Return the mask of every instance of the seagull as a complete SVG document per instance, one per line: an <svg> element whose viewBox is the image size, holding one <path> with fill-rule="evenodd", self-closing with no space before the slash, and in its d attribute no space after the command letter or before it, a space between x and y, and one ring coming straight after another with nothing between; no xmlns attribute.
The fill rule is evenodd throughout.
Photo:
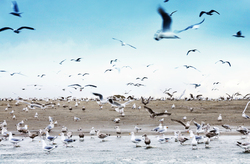
<svg viewBox="0 0 250 164"><path fill-rule="evenodd" d="M97 137L101 139L102 139L103 142L105 138L109 136L110 136L110 134L100 133L100 130L95 131L97 132Z"/></svg>
<svg viewBox="0 0 250 164"><path fill-rule="evenodd" d="M13 32L18 34L18 33L22 32L20 30L24 29L35 30L34 28L26 26L23 26L17 29L14 29L10 27L4 27L0 29L0 33L2 31L9 30L13 30Z"/></svg>
<svg viewBox="0 0 250 164"><path fill-rule="evenodd" d="M62 63L67 59L65 59L63 60L58 64L62 65Z"/></svg>
<svg viewBox="0 0 250 164"><path fill-rule="evenodd" d="M90 135L93 136L94 134L95 136L96 132L94 128L93 126L90 131ZM90 137L92 138L94 137Z"/></svg>
<svg viewBox="0 0 250 164"><path fill-rule="evenodd" d="M227 63L231 68L231 63L228 61L227 61L220 60L215 63L215 64L219 62L221 62L223 64Z"/></svg>
<svg viewBox="0 0 250 164"><path fill-rule="evenodd" d="M28 129L28 134L29 136L32 140L33 141L35 137L39 136L38 135L37 133L31 133Z"/></svg>
<svg viewBox="0 0 250 164"><path fill-rule="evenodd" d="M157 32L154 37L154 39L158 41L164 38L167 39L175 39L180 37L177 36L172 32L170 27L171 27L172 20L169 14L165 12L163 8L161 7L159 7L158 10L158 12L161 16L163 20L162 27L162 29L157 31Z"/></svg>
<svg viewBox="0 0 250 164"><path fill-rule="evenodd" d="M222 117L220 113L217 119L218 121L222 121Z"/></svg>
<svg viewBox="0 0 250 164"><path fill-rule="evenodd" d="M71 59L71 61L80 62L82 58L78 58L76 59Z"/></svg>
<svg viewBox="0 0 250 164"><path fill-rule="evenodd" d="M46 144L44 140L42 140L43 145L42 146L43 150L46 151L50 153L50 151L55 150L53 149L57 148L57 145L51 146Z"/></svg>
<svg viewBox="0 0 250 164"><path fill-rule="evenodd" d="M115 60L111 60L110 63L111 65L113 62L117 62L118 59L113 59Z"/></svg>
<svg viewBox="0 0 250 164"><path fill-rule="evenodd" d="M183 125L185 129L189 129L190 125L190 124L193 120L193 119L189 121L188 121L185 123L179 120L173 119L170 120L173 121L174 121L179 123Z"/></svg>
<svg viewBox="0 0 250 164"><path fill-rule="evenodd" d="M64 133L60 133L61 137L61 140L66 147L69 147L69 143L70 144L76 141L75 139L66 139L64 135Z"/></svg>
<svg viewBox="0 0 250 164"><path fill-rule="evenodd" d="M116 125L115 129L116 129L117 138L120 137L121 139L121 130L118 125L117 127Z"/></svg>
<svg viewBox="0 0 250 164"><path fill-rule="evenodd" d="M111 69L106 69L104 73L108 72L109 70L109 72L113 70Z"/></svg>
<svg viewBox="0 0 250 164"><path fill-rule="evenodd" d="M194 85L195 87L196 88L201 86L201 84L199 84L193 83L195 84L191 84L189 85Z"/></svg>
<svg viewBox="0 0 250 164"><path fill-rule="evenodd" d="M139 146L137 144L141 142L141 139L135 137L134 132L132 132L130 133L131 137L131 141L136 144L136 148L137 147Z"/></svg>
<svg viewBox="0 0 250 164"><path fill-rule="evenodd" d="M111 38L113 39L121 42L121 46L123 46L127 45L135 49L137 48L133 46L124 42L121 40L115 38Z"/></svg>
<svg viewBox="0 0 250 164"><path fill-rule="evenodd" d="M16 146L17 148L17 144L20 142L24 140L25 139L13 138L12 133L13 132L9 132L9 141L14 145L12 146Z"/></svg>
<svg viewBox="0 0 250 164"><path fill-rule="evenodd" d="M231 130L230 131L232 130L230 126L226 124L224 124L221 126L227 130Z"/></svg>
<svg viewBox="0 0 250 164"><path fill-rule="evenodd" d="M144 143L147 145L145 146L149 146L151 142L151 140L146 136L148 135L144 134L141 136L144 137Z"/></svg>
<svg viewBox="0 0 250 164"><path fill-rule="evenodd" d="M202 24L205 20L204 18L201 22L191 25L184 29L179 31L176 31L179 33L185 31L189 29L198 29L201 23Z"/></svg>
<svg viewBox="0 0 250 164"><path fill-rule="evenodd" d="M186 65L182 65L185 67L186 67L186 69L192 68L200 72L200 71L193 66L189 65L190 66Z"/></svg>
<svg viewBox="0 0 250 164"><path fill-rule="evenodd" d="M191 52L196 52L196 51L200 52L200 51L196 49L192 49L188 51L186 55L187 55Z"/></svg>
<svg viewBox="0 0 250 164"><path fill-rule="evenodd" d="M246 36L242 36L242 35L241 31L238 31L237 33L232 36L237 37L245 38L244 37Z"/></svg>
<svg viewBox="0 0 250 164"><path fill-rule="evenodd" d="M57 137L58 136L50 136L48 131L46 131L46 139L53 143L54 141Z"/></svg>
<svg viewBox="0 0 250 164"><path fill-rule="evenodd" d="M22 12L21 14L19 11L19 9L16 1L12 1L13 5L13 9L14 11L9 14L11 14L15 16L21 17Z"/></svg>
<svg viewBox="0 0 250 164"><path fill-rule="evenodd" d="M100 108L102 105L107 103L108 101L108 99L103 99L103 95L98 93L92 93L93 95L98 96L100 101L95 101L99 104Z"/></svg>
<svg viewBox="0 0 250 164"><path fill-rule="evenodd" d="M172 114L170 113L165 112L157 113L155 112L150 108L146 106L143 107L147 110L145 111L149 111L147 112L149 113L151 118L153 118L157 116L162 116L167 115L168 116Z"/></svg>
<svg viewBox="0 0 250 164"><path fill-rule="evenodd" d="M134 128L136 132L137 134L139 130L143 130L142 129L136 126Z"/></svg>
<svg viewBox="0 0 250 164"><path fill-rule="evenodd" d="M145 105L147 105L149 102L151 98L151 96L147 99L145 99L141 96L142 103Z"/></svg>
<svg viewBox="0 0 250 164"><path fill-rule="evenodd" d="M219 15L220 15L219 12L218 12L214 10L210 10L209 12L201 11L199 17L201 17L204 13L211 16L212 15L214 15L212 13L214 12L218 14Z"/></svg>
<svg viewBox="0 0 250 164"><path fill-rule="evenodd" d="M130 100L122 104L119 103L112 100L113 99L108 99L109 103L115 106L119 109L124 109L126 106L127 105L134 100Z"/></svg>
<svg viewBox="0 0 250 164"><path fill-rule="evenodd" d="M119 123L120 122L120 118L116 118L113 120L115 123Z"/></svg>
<svg viewBox="0 0 250 164"><path fill-rule="evenodd" d="M245 114L245 112L250 102L250 100L246 105L242 113L242 117L246 119L249 119L250 117L249 116Z"/></svg>

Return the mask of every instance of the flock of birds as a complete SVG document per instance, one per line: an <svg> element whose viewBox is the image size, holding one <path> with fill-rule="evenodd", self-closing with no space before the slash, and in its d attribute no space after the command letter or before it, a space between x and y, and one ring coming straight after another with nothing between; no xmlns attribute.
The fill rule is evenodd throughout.
<svg viewBox="0 0 250 164"><path fill-rule="evenodd" d="M211 148L209 145L211 141L219 139L220 134L220 130L218 126L210 126L208 122L207 124L204 122L199 123L195 121L195 118L188 120L184 115L183 120L173 119L170 120L183 126L184 130L174 130L174 136L164 136L168 131L168 126L164 126L164 118L172 114L168 112L157 112L148 107L149 103L154 100L152 97L147 98L141 97L141 102L144 106L144 108L148 113L150 118L162 117L159 121L159 125L151 130L157 134L156 138L159 143L177 142L182 145L188 144L192 146L192 149L198 149L198 144L204 144L206 148ZM58 123L53 118L49 116L49 125L44 128L39 130L32 133L29 129L29 126L25 124L23 120L16 124L17 132L28 135L29 139L30 137L32 141L37 137L41 137L39 142L42 142L42 149L49 153L58 147L55 141L57 140L58 136L54 136L50 135L50 133ZM101 110L104 104L109 103L123 118L125 115L124 110L128 104L135 100L131 99L122 104L117 102L117 99L110 97L104 98L102 94L98 93L93 93L93 95L98 97L98 99L92 99L99 105ZM135 144L136 147L141 147L140 143L144 142L146 149L154 147L151 144L152 138L145 133L140 137L136 136L137 133L143 129L135 125L133 132L131 129L131 142ZM7 122L5 119L0 125L2 139L1 137L0 142L6 140L13 144L14 147L18 147L21 145L17 144L21 142L26 138L13 137L13 132L7 130ZM44 104L33 101L30 103L24 100L19 100L14 104L17 105L23 104L27 106L22 111L28 112L27 108L31 109L39 108L43 110L49 108L53 108L57 105L59 108L60 104L56 104L51 102ZM236 145L242 148L247 152L250 152L250 130L244 126L240 126L235 130L242 134L242 138L246 138L246 142L238 141ZM60 135L61 141L65 147L75 147L71 144L76 143L77 139L73 138L73 132L69 131L67 127L63 126ZM92 127L89 133L92 139L96 137L102 141L106 141L106 139L112 134L103 133L99 130ZM84 141L85 134L81 128L77 129L79 136L78 141ZM115 126L115 132L118 138L122 138L122 131L119 126ZM245 114L247 108L250 101L245 105L246 106L242 113L242 117L246 119L250 119L250 117ZM222 124L222 127L226 129L226 131L231 131L232 129L228 124ZM118 123L122 120L119 118L115 118L113 123ZM218 122L222 122L222 116L221 114L217 117ZM192 122L195 125L196 129L194 130L191 129ZM82 119L75 116L74 121L79 121ZM9 113L14 117L14 109ZM36 111L34 118L38 119L38 114ZM12 107L8 104L5 111ZM184 136L183 133L189 133L189 136ZM136 108L135 103L132 107L132 110ZM173 104L171 108L174 109L177 107ZM79 106L77 100L75 106Z"/></svg>

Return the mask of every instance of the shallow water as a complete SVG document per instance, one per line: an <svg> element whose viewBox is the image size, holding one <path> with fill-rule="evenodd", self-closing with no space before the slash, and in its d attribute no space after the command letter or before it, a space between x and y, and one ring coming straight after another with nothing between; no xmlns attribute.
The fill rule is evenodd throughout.
<svg viewBox="0 0 250 164"><path fill-rule="evenodd" d="M66 148L62 143L59 136L55 141L57 143L58 147L49 154L42 150L42 142L39 142L39 137L32 141L28 138L19 143L20 147L15 147L8 141L2 141L0 144L0 163L74 163L145 163L149 164L162 163L225 163L250 163L250 153L243 153L243 149L235 145L237 141L243 140L238 136L222 136L217 140L211 141L209 150L205 148L204 144L199 144L197 150L192 150L191 144L181 145L173 140L167 143L162 144L158 142L155 136L149 136L152 148L146 149L146 148L143 142L140 143L141 147L136 147L135 144L130 141L130 136L122 136L120 139L115 136L109 136L104 143L97 138L93 139L87 136L83 142L77 141L73 143L73 147ZM77 139L76 135L74 138Z"/></svg>

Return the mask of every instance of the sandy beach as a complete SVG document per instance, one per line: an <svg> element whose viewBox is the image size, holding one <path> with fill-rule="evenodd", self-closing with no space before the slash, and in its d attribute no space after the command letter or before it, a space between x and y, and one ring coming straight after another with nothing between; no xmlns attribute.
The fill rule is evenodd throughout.
<svg viewBox="0 0 250 164"><path fill-rule="evenodd" d="M54 121L57 121L58 123L51 132L52 135L57 135L61 132L62 126L66 126L69 131L73 131L76 136L78 132L77 129L81 128L87 137L89 134L91 127L93 127L111 135L115 135L115 126L119 126L122 131L122 135L127 135L134 130L135 124L143 129L138 133L156 134L150 130L159 125L159 119L163 117L157 117L153 119L149 117L149 113L145 110L140 100L136 100L127 105L125 109L125 117L121 117L121 115L112 108L110 104L105 104L101 110L95 101L76 101L79 103L78 107L75 107L75 101L48 101L60 104L59 108L56 104L54 108L49 107L44 110L39 108L31 109L27 112L23 111L27 104L20 102L20 104L16 106L15 104L16 100L11 101L0 101L0 122L6 119L8 131L11 131L18 135L20 135L16 128L17 123L23 120L25 125L27 123L29 131L37 131L44 128L49 125L49 116L53 117ZM164 125L168 126L168 134L173 133L174 130L184 130L184 127L178 123L171 121L171 118L181 120L185 115L189 121L194 118L196 122L201 123L201 121L208 123L212 126L217 126L220 128L221 134L232 134L241 135L235 130L239 125L250 126L250 121L241 116L242 112L247 104L248 100L217 101L196 101L174 100L172 101L168 100L164 101L156 100L150 102L147 106L158 112L162 112L166 110L172 114L164 119ZM230 132L226 132L226 130L220 126L224 123L229 125L234 129ZM112 122L116 117L121 119L120 123ZM141 106L141 109L132 109L133 103L137 107ZM14 110L15 119L13 120L10 112ZM78 122L74 121L74 116L81 118ZM71 112L68 107L63 108L62 105L72 106ZM222 116L222 122L217 120L220 113ZM191 129L195 130L196 129L195 125L191 123ZM44 101L36 101L43 104L48 103L48 102ZM5 112L8 103L11 107ZM38 114L38 118L34 118L36 111ZM175 109L171 109L172 104L175 104ZM193 108L193 112L190 112L189 108ZM85 110L81 110L84 105ZM246 114L249 112L246 109Z"/></svg>

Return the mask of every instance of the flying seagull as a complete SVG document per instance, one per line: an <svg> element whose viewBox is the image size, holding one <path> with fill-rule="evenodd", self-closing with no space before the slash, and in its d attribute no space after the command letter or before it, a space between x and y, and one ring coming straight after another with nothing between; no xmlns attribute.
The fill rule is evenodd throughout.
<svg viewBox="0 0 250 164"><path fill-rule="evenodd" d="M189 29L198 29L201 23L202 24L203 23L205 19L204 18L201 22L191 25L184 29L179 31L176 31L179 33L185 31Z"/></svg>
<svg viewBox="0 0 250 164"><path fill-rule="evenodd" d="M123 46L127 45L135 49L137 48L133 46L124 42L121 40L115 38L111 38L113 39L121 42L121 46Z"/></svg>
<svg viewBox="0 0 250 164"><path fill-rule="evenodd" d="M157 113L155 112L150 108L146 106L144 106L144 107L148 113L149 113L151 118L153 118L157 116L161 116L168 115L168 116L172 114L170 113L165 112Z"/></svg>
<svg viewBox="0 0 250 164"><path fill-rule="evenodd" d="M223 64L227 63L231 68L231 63L228 61L227 61L220 60L215 63L215 64L219 62L221 62Z"/></svg>
<svg viewBox="0 0 250 164"><path fill-rule="evenodd" d="M201 86L201 84L198 84L194 83L189 85L194 85L195 87L196 88Z"/></svg>
<svg viewBox="0 0 250 164"><path fill-rule="evenodd" d="M62 65L62 63L67 59L65 59L63 60L58 64Z"/></svg>
<svg viewBox="0 0 250 164"><path fill-rule="evenodd" d="M238 31L237 33L232 36L237 37L245 38L244 37L246 36L242 36L242 35L241 31Z"/></svg>
<svg viewBox="0 0 250 164"><path fill-rule="evenodd" d="M84 86L87 87L92 87L97 88L97 86L90 84Z"/></svg>
<svg viewBox="0 0 250 164"><path fill-rule="evenodd" d="M108 71L112 71L112 69L107 69L107 70L106 69L104 73L108 72Z"/></svg>
<svg viewBox="0 0 250 164"><path fill-rule="evenodd" d="M196 51L200 52L200 51L196 49L192 49L188 51L186 55L187 55L191 52L196 52Z"/></svg>
<svg viewBox="0 0 250 164"><path fill-rule="evenodd" d="M76 59L71 59L71 61L80 62L82 58L78 58Z"/></svg>
<svg viewBox="0 0 250 164"><path fill-rule="evenodd" d="M19 11L19 9L16 1L12 1L13 5L13 9L14 11L9 14L11 14L15 16L21 17L22 12L21 14Z"/></svg>
<svg viewBox="0 0 250 164"><path fill-rule="evenodd" d="M17 34L21 32L20 30L24 29L35 30L34 28L26 26L23 26L17 29L14 29L10 27L4 27L0 29L0 33L2 31L9 30L13 30L13 32L17 33Z"/></svg>
<svg viewBox="0 0 250 164"><path fill-rule="evenodd" d="M209 12L201 11L199 17L201 17L204 13L211 16L212 14L213 16L213 12L218 13L216 14L220 15L219 12L218 12L214 10L210 10Z"/></svg>
<svg viewBox="0 0 250 164"><path fill-rule="evenodd" d="M158 12L161 16L163 20L162 27L162 29L157 31L157 32L154 37L154 39L158 41L164 38L167 39L171 39L180 38L177 36L172 32L170 27L171 27L172 20L169 14L165 12L163 8L161 7L159 7L158 10Z"/></svg>
<svg viewBox="0 0 250 164"><path fill-rule="evenodd" d="M186 65L182 65L185 67L186 67L186 69L192 68L200 72L200 71L193 66L189 65L190 66Z"/></svg>
<svg viewBox="0 0 250 164"><path fill-rule="evenodd" d="M117 62L118 59L113 59L115 60L111 60L110 63L111 65L113 62Z"/></svg>

